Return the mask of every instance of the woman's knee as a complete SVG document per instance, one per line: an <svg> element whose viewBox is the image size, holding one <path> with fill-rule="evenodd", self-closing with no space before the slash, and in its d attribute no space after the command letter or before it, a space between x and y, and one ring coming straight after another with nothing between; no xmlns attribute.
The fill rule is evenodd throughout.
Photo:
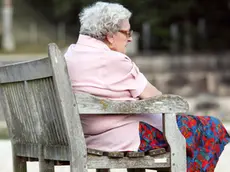
<svg viewBox="0 0 230 172"><path fill-rule="evenodd" d="M218 118L213 116L209 116L210 120L216 124L222 124L221 120Z"/></svg>

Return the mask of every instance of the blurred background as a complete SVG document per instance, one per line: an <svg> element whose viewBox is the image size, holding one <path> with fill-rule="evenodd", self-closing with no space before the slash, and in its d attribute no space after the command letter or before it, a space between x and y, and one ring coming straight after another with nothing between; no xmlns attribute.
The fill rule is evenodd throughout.
<svg viewBox="0 0 230 172"><path fill-rule="evenodd" d="M139 1L123 0L110 1L111 2L117 2L122 4L130 10L133 14L130 22L134 31L133 40L128 47L127 53L136 63L152 84L154 85L164 93L177 94L183 96L189 101L190 107L190 113L197 114L213 114L226 121L230 121L230 106L227 105L230 103L230 31L230 0L221 0L217 1L211 0L143 0ZM0 64L5 64L14 61L18 61L38 58L47 56L47 44L51 42L56 42L64 53L69 44L77 42L79 30L79 22L78 15L82 8L94 2L93 0L1 0L1 7L0 34Z"/></svg>
<svg viewBox="0 0 230 172"><path fill-rule="evenodd" d="M133 14L130 22L134 31L133 40L128 47L127 53L149 80L154 85L164 93L175 94L181 95L189 102L190 108L190 113L198 115L211 115L216 116L223 121L226 127L230 132L230 32L230 0L136 0L116 0L106 2L117 2L122 4L130 10ZM78 15L82 8L94 2L93 0L1 0L0 9L0 65L11 63L16 61L29 60L47 56L47 44L54 41L61 49L64 53L69 44L76 42L78 38L79 26ZM0 162L0 169L4 172L10 172L12 168L10 157L10 144L8 140L4 142L0 140L0 151L6 150L3 160L7 154L8 160ZM0 114L0 139L4 138L8 138L5 124L3 114Z"/></svg>
<svg viewBox="0 0 230 172"><path fill-rule="evenodd" d="M164 93L178 94L187 98L191 105L191 113L198 113L198 111L219 110L218 115L227 119L230 115L226 115L230 112L228 105L230 102L230 59L229 55L230 39L230 0L165 0L143 0L139 1L123 0L111 1L112 2L117 2L122 4L130 10L133 14L130 22L134 31L133 40L128 47L127 53L137 64L141 70L152 83ZM94 2L93 0L1 0L2 15L0 23L0 53L3 55L0 58L2 64L6 63L11 60L16 61L46 56L48 43L53 42L57 43L64 53L68 45L77 41L79 29L79 22L78 15L82 8Z"/></svg>
<svg viewBox="0 0 230 172"><path fill-rule="evenodd" d="M230 0L221 0L217 1L211 0L143 0L134 2L130 0L117 0L109 2L117 2L122 4L128 8L133 14L131 19L132 29L138 33L138 48L141 52L150 53L168 52L173 53L209 52L216 53L226 52L230 44L230 35L229 31L230 27ZM51 41L57 42L62 46L69 42L76 41L79 28L78 14L82 8L94 2L93 0L2 0L1 7L3 17L1 23L1 36L4 37L4 25L8 25L7 16L12 16L12 23L13 27L11 31L13 35L14 47L17 50L24 46L26 47L36 45L35 47L42 46ZM34 52L34 49L29 49Z"/></svg>

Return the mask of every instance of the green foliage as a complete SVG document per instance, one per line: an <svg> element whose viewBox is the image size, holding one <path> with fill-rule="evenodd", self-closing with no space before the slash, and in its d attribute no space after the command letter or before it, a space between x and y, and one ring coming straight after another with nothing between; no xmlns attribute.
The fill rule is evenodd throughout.
<svg viewBox="0 0 230 172"><path fill-rule="evenodd" d="M169 48L170 35L169 30L171 24L176 23L182 30L179 34L183 34L183 30L185 21L190 21L191 25L191 32L194 41L198 42L197 44L202 41L197 40L196 30L197 26L198 19L202 17L206 20L207 28L207 37L208 41L206 41L207 47L213 48L214 47L223 48L229 46L229 42L230 37L228 31L230 28L229 23L230 11L228 8L228 0L222 0L218 1L212 0L201 0L203 1L195 0L145 0L110 0L106 2L117 2L122 4L126 7L133 13L133 17L131 19L132 28L140 33L141 33L142 25L145 22L149 22L151 25L152 30L151 30L153 37L157 40L165 40L161 41L155 43L159 46ZM35 9L42 11L44 15L49 16L51 21L61 21L66 23L70 26L74 25L79 26L78 15L82 9L84 7L97 1L93 0L41 0L37 1L33 0L24 0L29 2L37 8Z"/></svg>

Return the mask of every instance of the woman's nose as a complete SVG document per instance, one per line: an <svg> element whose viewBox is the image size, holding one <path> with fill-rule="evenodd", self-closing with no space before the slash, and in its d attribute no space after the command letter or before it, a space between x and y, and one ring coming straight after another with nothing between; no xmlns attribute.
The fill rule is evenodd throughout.
<svg viewBox="0 0 230 172"><path fill-rule="evenodd" d="M128 38L128 42L131 42L132 40L132 36Z"/></svg>

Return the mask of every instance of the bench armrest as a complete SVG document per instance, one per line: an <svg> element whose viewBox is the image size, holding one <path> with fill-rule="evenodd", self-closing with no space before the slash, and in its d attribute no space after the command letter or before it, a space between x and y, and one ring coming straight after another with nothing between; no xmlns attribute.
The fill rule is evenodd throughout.
<svg viewBox="0 0 230 172"><path fill-rule="evenodd" d="M181 97L177 95L170 95L172 94L157 96L147 99L144 100L128 101L113 100L102 98L85 93L76 93L75 96L78 105L79 113L82 114L148 114L153 113L151 114L158 113L184 113L188 111L189 110L189 106L186 100L185 100Z"/></svg>

